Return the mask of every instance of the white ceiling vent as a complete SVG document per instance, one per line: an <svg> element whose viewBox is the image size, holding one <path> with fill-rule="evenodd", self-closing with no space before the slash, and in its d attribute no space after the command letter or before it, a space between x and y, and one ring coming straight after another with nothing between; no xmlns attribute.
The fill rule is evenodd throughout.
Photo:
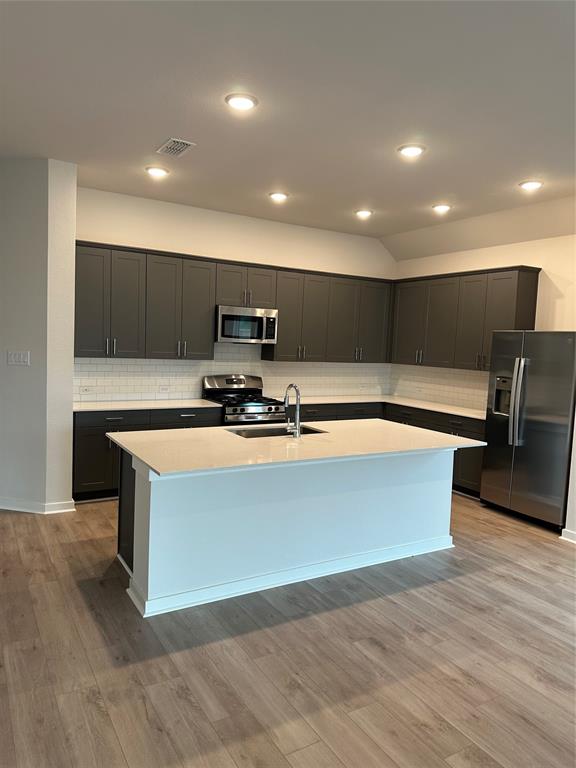
<svg viewBox="0 0 576 768"><path fill-rule="evenodd" d="M195 142L174 138L170 138L155 151L159 154L166 155L173 157L180 157L191 148L196 146Z"/></svg>

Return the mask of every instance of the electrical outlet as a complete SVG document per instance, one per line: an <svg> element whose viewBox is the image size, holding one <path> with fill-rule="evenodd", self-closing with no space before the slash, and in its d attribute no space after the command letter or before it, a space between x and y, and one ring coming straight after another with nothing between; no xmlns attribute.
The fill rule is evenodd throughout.
<svg viewBox="0 0 576 768"><path fill-rule="evenodd" d="M80 389L80 393L83 394L90 394L95 392L95 387L93 386L81 386Z"/></svg>
<svg viewBox="0 0 576 768"><path fill-rule="evenodd" d="M30 351L7 351L7 365L31 366Z"/></svg>
<svg viewBox="0 0 576 768"><path fill-rule="evenodd" d="M169 385L160 385L159 388L159 393L169 393L170 390Z"/></svg>

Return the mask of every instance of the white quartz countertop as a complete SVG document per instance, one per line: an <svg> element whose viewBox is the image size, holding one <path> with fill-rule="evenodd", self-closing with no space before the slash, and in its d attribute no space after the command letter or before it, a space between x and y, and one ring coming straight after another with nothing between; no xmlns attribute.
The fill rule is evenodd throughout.
<svg viewBox="0 0 576 768"><path fill-rule="evenodd" d="M431 452L486 445L482 442L378 419L331 421L314 422L313 427L322 430L322 434L308 434L296 439L292 437L267 437L247 439L231 432L229 427L210 427L199 429L184 429L109 433L109 438L160 476L184 473L199 473L291 463L354 459L365 457ZM260 426L250 426L250 430L259 430Z"/></svg>
<svg viewBox="0 0 576 768"><path fill-rule="evenodd" d="M387 403L433 411L481 420L486 418L485 410L481 410L432 401L409 398L393 395L376 395L366 394L364 395L302 396L302 404L307 405L361 403ZM74 412L126 410L178 409L187 408L219 407L216 403L202 399L190 399L188 400L137 400L115 401L87 401L74 403ZM283 393L265 393L269 396L283 399ZM295 395L291 392L291 403Z"/></svg>
<svg viewBox="0 0 576 768"><path fill-rule="evenodd" d="M202 399L187 399L180 400L172 399L170 400L136 400L114 401L95 401L75 402L73 408L74 412L110 411L117 410L137 410L170 409L202 408L207 407L216 408L220 407L217 403Z"/></svg>

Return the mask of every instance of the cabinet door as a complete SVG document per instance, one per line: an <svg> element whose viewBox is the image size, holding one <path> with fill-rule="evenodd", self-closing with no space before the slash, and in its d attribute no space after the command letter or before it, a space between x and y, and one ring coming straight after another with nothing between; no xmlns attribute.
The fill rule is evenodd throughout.
<svg viewBox="0 0 576 768"><path fill-rule="evenodd" d="M105 437L108 427L83 427L75 429L74 440L74 459L73 488L74 494L107 491L114 488L114 473L113 469L114 453L110 441Z"/></svg>
<svg viewBox="0 0 576 768"><path fill-rule="evenodd" d="M250 267L247 273L248 305L252 307L261 308L276 308L277 285L277 274L276 270L264 268Z"/></svg>
<svg viewBox="0 0 576 768"><path fill-rule="evenodd" d="M454 363L456 333L457 329L459 288L459 281L457 277L427 281L428 293L425 343L423 349L422 364L430 366L447 367L453 367Z"/></svg>
<svg viewBox="0 0 576 768"><path fill-rule="evenodd" d="M188 359L212 359L214 354L216 278L216 269L213 263L184 259L183 263L182 318L182 355Z"/></svg>
<svg viewBox="0 0 576 768"><path fill-rule="evenodd" d="M485 371L490 369L492 338L493 331L500 330L514 330L516 326L516 311L518 271L488 273L487 280L486 309L485 313L482 356L482 367Z"/></svg>
<svg viewBox="0 0 576 768"><path fill-rule="evenodd" d="M324 276L306 275L304 282L304 295L302 313L302 359L306 361L326 361L327 330L328 326L328 316L330 285L330 278Z"/></svg>
<svg viewBox="0 0 576 768"><path fill-rule="evenodd" d="M360 286L359 281L342 278L330 278L329 307L328 314L326 360L333 362L354 362L359 357L358 330L358 306Z"/></svg>
<svg viewBox="0 0 576 768"><path fill-rule="evenodd" d="M111 252L106 249L79 246L76 251L75 300L75 357L105 357L110 349L110 270Z"/></svg>
<svg viewBox="0 0 576 768"><path fill-rule="evenodd" d="M427 295L428 289L425 281L407 283L400 283L395 286L395 298L393 344L392 363L417 364L418 360L418 352L424 348L427 307Z"/></svg>
<svg viewBox="0 0 576 768"><path fill-rule="evenodd" d="M239 265L234 265L218 263L217 269L216 303L220 305L237 306L246 306L247 275L248 271L246 267Z"/></svg>
<svg viewBox="0 0 576 768"><path fill-rule="evenodd" d="M304 287L304 275L300 273L288 272L279 272L277 282L278 334L278 342L274 345L262 345L262 358L284 361L298 361L302 342L302 318Z"/></svg>
<svg viewBox="0 0 576 768"><path fill-rule="evenodd" d="M479 494L480 490L484 448L470 448L460 449L455 452L454 465L454 473L453 484L458 488L469 491L475 494ZM460 431L458 436L467 437L473 439L484 440L483 436L476 433L469 433Z"/></svg>
<svg viewBox="0 0 576 768"><path fill-rule="evenodd" d="M116 357L135 358L144 358L146 353L145 341L146 319L145 309L146 299L146 254L118 251L111 251L111 290L110 317L112 344L112 355Z"/></svg>
<svg viewBox="0 0 576 768"><path fill-rule="evenodd" d="M182 259L178 257L170 257L147 254L146 341L146 357L153 359L173 359L178 357L178 349L181 338L182 312Z"/></svg>
<svg viewBox="0 0 576 768"><path fill-rule="evenodd" d="M484 327L486 304L487 274L481 274L460 277L458 316L454 364L456 368L473 369L479 369L483 349Z"/></svg>
<svg viewBox="0 0 576 768"><path fill-rule="evenodd" d="M388 356L389 316L390 308L391 286L387 284L382 284L370 282L360 283L359 302L358 343L361 361L370 363L385 362Z"/></svg>

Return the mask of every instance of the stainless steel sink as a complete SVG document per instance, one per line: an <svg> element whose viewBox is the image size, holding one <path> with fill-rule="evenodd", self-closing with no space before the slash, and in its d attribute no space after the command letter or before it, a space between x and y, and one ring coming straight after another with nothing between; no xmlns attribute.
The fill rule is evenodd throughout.
<svg viewBox="0 0 576 768"><path fill-rule="evenodd" d="M287 431L286 426L280 424L279 426L261 427L237 428L228 429L227 431L245 438L272 437L292 437L292 433ZM317 434L324 433L326 431L304 425L301 428L301 435L310 434Z"/></svg>

